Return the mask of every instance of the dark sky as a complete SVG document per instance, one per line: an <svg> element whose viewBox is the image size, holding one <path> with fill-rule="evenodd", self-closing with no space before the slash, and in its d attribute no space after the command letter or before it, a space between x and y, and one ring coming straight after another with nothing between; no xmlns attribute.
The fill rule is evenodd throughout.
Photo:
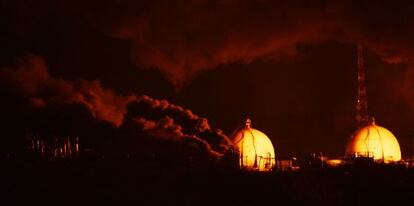
<svg viewBox="0 0 414 206"><path fill-rule="evenodd" d="M414 42L414 3L391 1L333 1L313 0L239 1L233 0L145 1L122 0L86 1L47 0L41 1L19 0L1 0L0 64L2 68L3 92L2 99L3 121L7 121L11 114L24 118L26 111L13 99L29 99L31 103L44 109L50 103L84 105L98 121L113 123L117 127L121 126L129 95L147 95L154 98L167 100L190 110L199 116L207 118L212 126L220 129L229 136L247 116L252 119L254 127L268 134L275 146L277 155L286 155L318 151L334 155L343 154L346 141L355 129L356 67L356 44L362 44L366 49L367 83L369 112L376 117L378 124L389 129L397 136L404 154L408 152L408 136L414 133L412 126L414 119L414 70L413 66ZM84 95L91 91L101 91L105 104L77 98L78 93ZM27 67L21 61L35 68L33 73L18 72L14 73L6 72ZM8 123L9 130L22 130L18 119ZM69 117L76 119L76 112ZM99 85L88 82L96 80ZM83 113L79 113L80 118L85 118ZM55 118L46 115L40 118ZM32 130L25 125L24 130Z"/></svg>

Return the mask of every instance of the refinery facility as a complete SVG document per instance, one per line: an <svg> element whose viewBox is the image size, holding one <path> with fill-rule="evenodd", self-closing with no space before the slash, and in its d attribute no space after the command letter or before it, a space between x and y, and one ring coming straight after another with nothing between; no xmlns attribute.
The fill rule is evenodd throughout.
<svg viewBox="0 0 414 206"><path fill-rule="evenodd" d="M146 109L144 113L156 116L167 114L157 122L143 117L132 118L132 122L120 127L108 126L99 136L35 135L26 135L24 143L20 144L24 150L21 154L7 153L4 163L7 169L1 171L7 185L15 185L13 190L8 191L10 197L24 195L24 202L30 205L52 205L63 203L74 205L85 202L89 205L128 205L132 202L142 205L265 205L269 204L294 205L399 205L411 197L414 182L413 167L410 156L406 159L402 157L399 139L389 129L379 126L381 119L377 121L368 109L367 92L365 78L364 52L362 46L357 47L357 81L358 85L355 108L355 127L344 145L342 155L332 156L320 151L307 154L293 154L289 156L283 156L278 152L285 146L275 141L278 137L267 136L268 131L260 131L251 118L246 118L230 137L225 136L221 130L212 128L205 118L200 118L190 111L162 100L158 100L145 96L137 103L131 105L131 111ZM119 136L112 132L117 129L121 131ZM128 139L122 135L133 137Z"/></svg>
<svg viewBox="0 0 414 206"><path fill-rule="evenodd" d="M131 205L154 206L273 206L393 206L414 204L414 1L323 0L126 0L86 1L78 0L0 0L0 26L0 176L2 205L115 206Z"/></svg>
<svg viewBox="0 0 414 206"><path fill-rule="evenodd" d="M398 140L391 131L381 126L377 125L375 118L369 113L368 108L365 74L364 51L362 46L358 45L357 50L357 81L358 85L355 111L356 113L355 118L357 127L353 134L349 137L346 145L344 145L344 154L340 157L330 157L320 152L314 152L305 156L294 156L287 158L278 158L276 148L284 146L282 145L273 145L270 138L263 132L252 127L252 120L247 118L242 126L234 132L231 137L232 143L236 150L233 155L238 156L237 163L229 163L232 164L237 164L240 169L250 171L270 172L279 170L284 171L295 171L301 168L314 167L335 167L343 165L349 165L362 160L373 163L398 164L411 167L411 161L402 159L401 150ZM26 141L26 152L31 155L34 155L40 159L68 159L80 156L79 137L73 137L57 138L52 141L36 137L28 137ZM124 157L131 158L130 152L125 152ZM152 158L164 155L151 153ZM194 157L190 156L189 158L194 164ZM106 154L97 154L102 157Z"/></svg>
<svg viewBox="0 0 414 206"><path fill-rule="evenodd" d="M351 164L356 161L364 160L383 164L400 164L411 167L411 151L406 160L402 154L400 144L405 142L401 142L400 137L393 134L393 128L386 128L381 125L381 119L375 119L368 106L365 57L366 53L362 45L357 45L353 52L355 63L350 63L356 74L353 78L357 86L353 109L354 115L348 114L351 118L355 116L353 132L346 138L346 143L342 146L343 150L332 156L322 151L316 151L305 154L292 153L281 155L281 151L286 147L282 144L278 145L271 141L277 140L278 136L267 136L271 131L260 131L249 117L228 137L220 130L211 127L205 118L200 118L189 110L170 103L165 100L160 100L145 96L122 97L115 101L111 92L102 100L96 101L107 101L111 104L121 102L124 108L111 105L106 108L89 111L77 108L71 108L78 112L93 116L92 121L97 117L99 123L88 123L92 127L108 120L112 126L102 124L102 128L88 130L82 130L68 133L55 129L60 135L51 135L55 132L48 131L48 125L53 125L54 119L40 126L33 131L27 130L25 134L45 130L42 135L26 135L24 142L15 143L25 150L23 156L29 159L60 160L80 159L85 156L99 158L115 156L128 159L135 158L148 159L148 161L159 160L179 159L192 164L197 164L207 159L222 160L227 165L234 165L242 170L268 172L279 170L286 171L296 171L302 168L328 166L334 167ZM82 102L105 90L101 89L94 92L86 89L78 94L66 95L71 98L68 102L78 101ZM16 151L8 151L1 155L6 159L15 159L20 154L12 154ZM33 96L30 101L42 106L44 101ZM53 117L63 117L63 122L67 121L65 114L51 110L56 113ZM68 91L75 91L72 82L67 82ZM62 127L73 127L78 124L83 125L75 121ZM142 142L152 146L153 150L145 146L140 147ZM89 142L88 147L80 146L80 142L84 143ZM52 83L61 80L48 77ZM90 135L103 129L100 135ZM27 128L32 128L31 122L29 118ZM68 110L67 116L77 113ZM32 119L38 119L38 114L34 113ZM294 129L298 125L289 125ZM273 131L272 135L280 135ZM82 137L89 140L83 141ZM86 134L78 134L79 131Z"/></svg>
<svg viewBox="0 0 414 206"><path fill-rule="evenodd" d="M297 157L293 157L286 160L276 158L273 144L267 136L262 132L251 127L251 119L246 119L244 127L236 132L232 139L239 153L239 165L242 170L258 171L285 170L297 170L302 166L306 167L312 164L321 166L323 165L336 167L346 164L353 164L356 160L361 159L370 160L376 163L382 163L403 164L407 166L411 166L411 161L402 161L401 151L398 140L389 130L376 124L374 117L369 115L368 107L365 74L364 51L362 45L357 45L357 80L358 84L356 104L356 122L358 127L354 133L350 137L345 147L345 152L343 157L337 158L333 158L314 153L309 155L310 161L298 163Z"/></svg>

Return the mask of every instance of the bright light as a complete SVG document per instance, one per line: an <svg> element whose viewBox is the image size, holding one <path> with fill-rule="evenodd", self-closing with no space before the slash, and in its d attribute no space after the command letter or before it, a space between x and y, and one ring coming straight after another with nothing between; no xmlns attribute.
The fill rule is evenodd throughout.
<svg viewBox="0 0 414 206"><path fill-rule="evenodd" d="M388 130L375 124L371 124L358 130L355 133L348 143L346 150L346 154L350 155L359 156L372 157L376 160L383 160L385 163L397 161L401 160L401 152L400 147L398 141L394 135Z"/></svg>
<svg viewBox="0 0 414 206"><path fill-rule="evenodd" d="M343 162L341 159L330 159L326 161L327 165L334 167L338 166L344 163Z"/></svg>
<svg viewBox="0 0 414 206"><path fill-rule="evenodd" d="M233 141L237 147L240 153L240 164L241 168L250 170L267 171L271 170L275 163L275 155L273 146L269 138L263 133L255 129L249 128L251 127L246 127L235 134Z"/></svg>

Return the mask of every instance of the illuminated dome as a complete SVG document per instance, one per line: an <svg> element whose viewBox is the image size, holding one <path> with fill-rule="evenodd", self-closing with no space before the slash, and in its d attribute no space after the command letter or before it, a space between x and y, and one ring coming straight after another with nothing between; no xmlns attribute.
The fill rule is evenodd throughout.
<svg viewBox="0 0 414 206"><path fill-rule="evenodd" d="M373 120L370 124L356 131L348 143L346 149L346 154L356 156L373 157L374 160L381 160L387 163L401 160L401 154L400 147L398 141L394 135L388 130L375 124Z"/></svg>
<svg viewBox="0 0 414 206"><path fill-rule="evenodd" d="M262 132L258 130L251 128L251 120L247 118L245 127L237 132L233 137L233 142L237 147L240 153L240 157L239 162L241 168L249 170L267 171L272 169L275 164L275 155L273 146L269 138Z"/></svg>

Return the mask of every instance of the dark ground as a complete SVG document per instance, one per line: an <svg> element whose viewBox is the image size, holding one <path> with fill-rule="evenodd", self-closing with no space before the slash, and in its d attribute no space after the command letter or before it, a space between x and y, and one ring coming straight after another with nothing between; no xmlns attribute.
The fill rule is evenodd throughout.
<svg viewBox="0 0 414 206"><path fill-rule="evenodd" d="M352 166L344 168L309 168L294 172L250 173L232 169L225 169L220 166L191 166L180 164L163 164L154 162L150 163L136 160L86 160L48 161L25 161L3 161L0 172L1 184L4 190L2 194L7 205L412 205L414 196L414 171L398 166Z"/></svg>

